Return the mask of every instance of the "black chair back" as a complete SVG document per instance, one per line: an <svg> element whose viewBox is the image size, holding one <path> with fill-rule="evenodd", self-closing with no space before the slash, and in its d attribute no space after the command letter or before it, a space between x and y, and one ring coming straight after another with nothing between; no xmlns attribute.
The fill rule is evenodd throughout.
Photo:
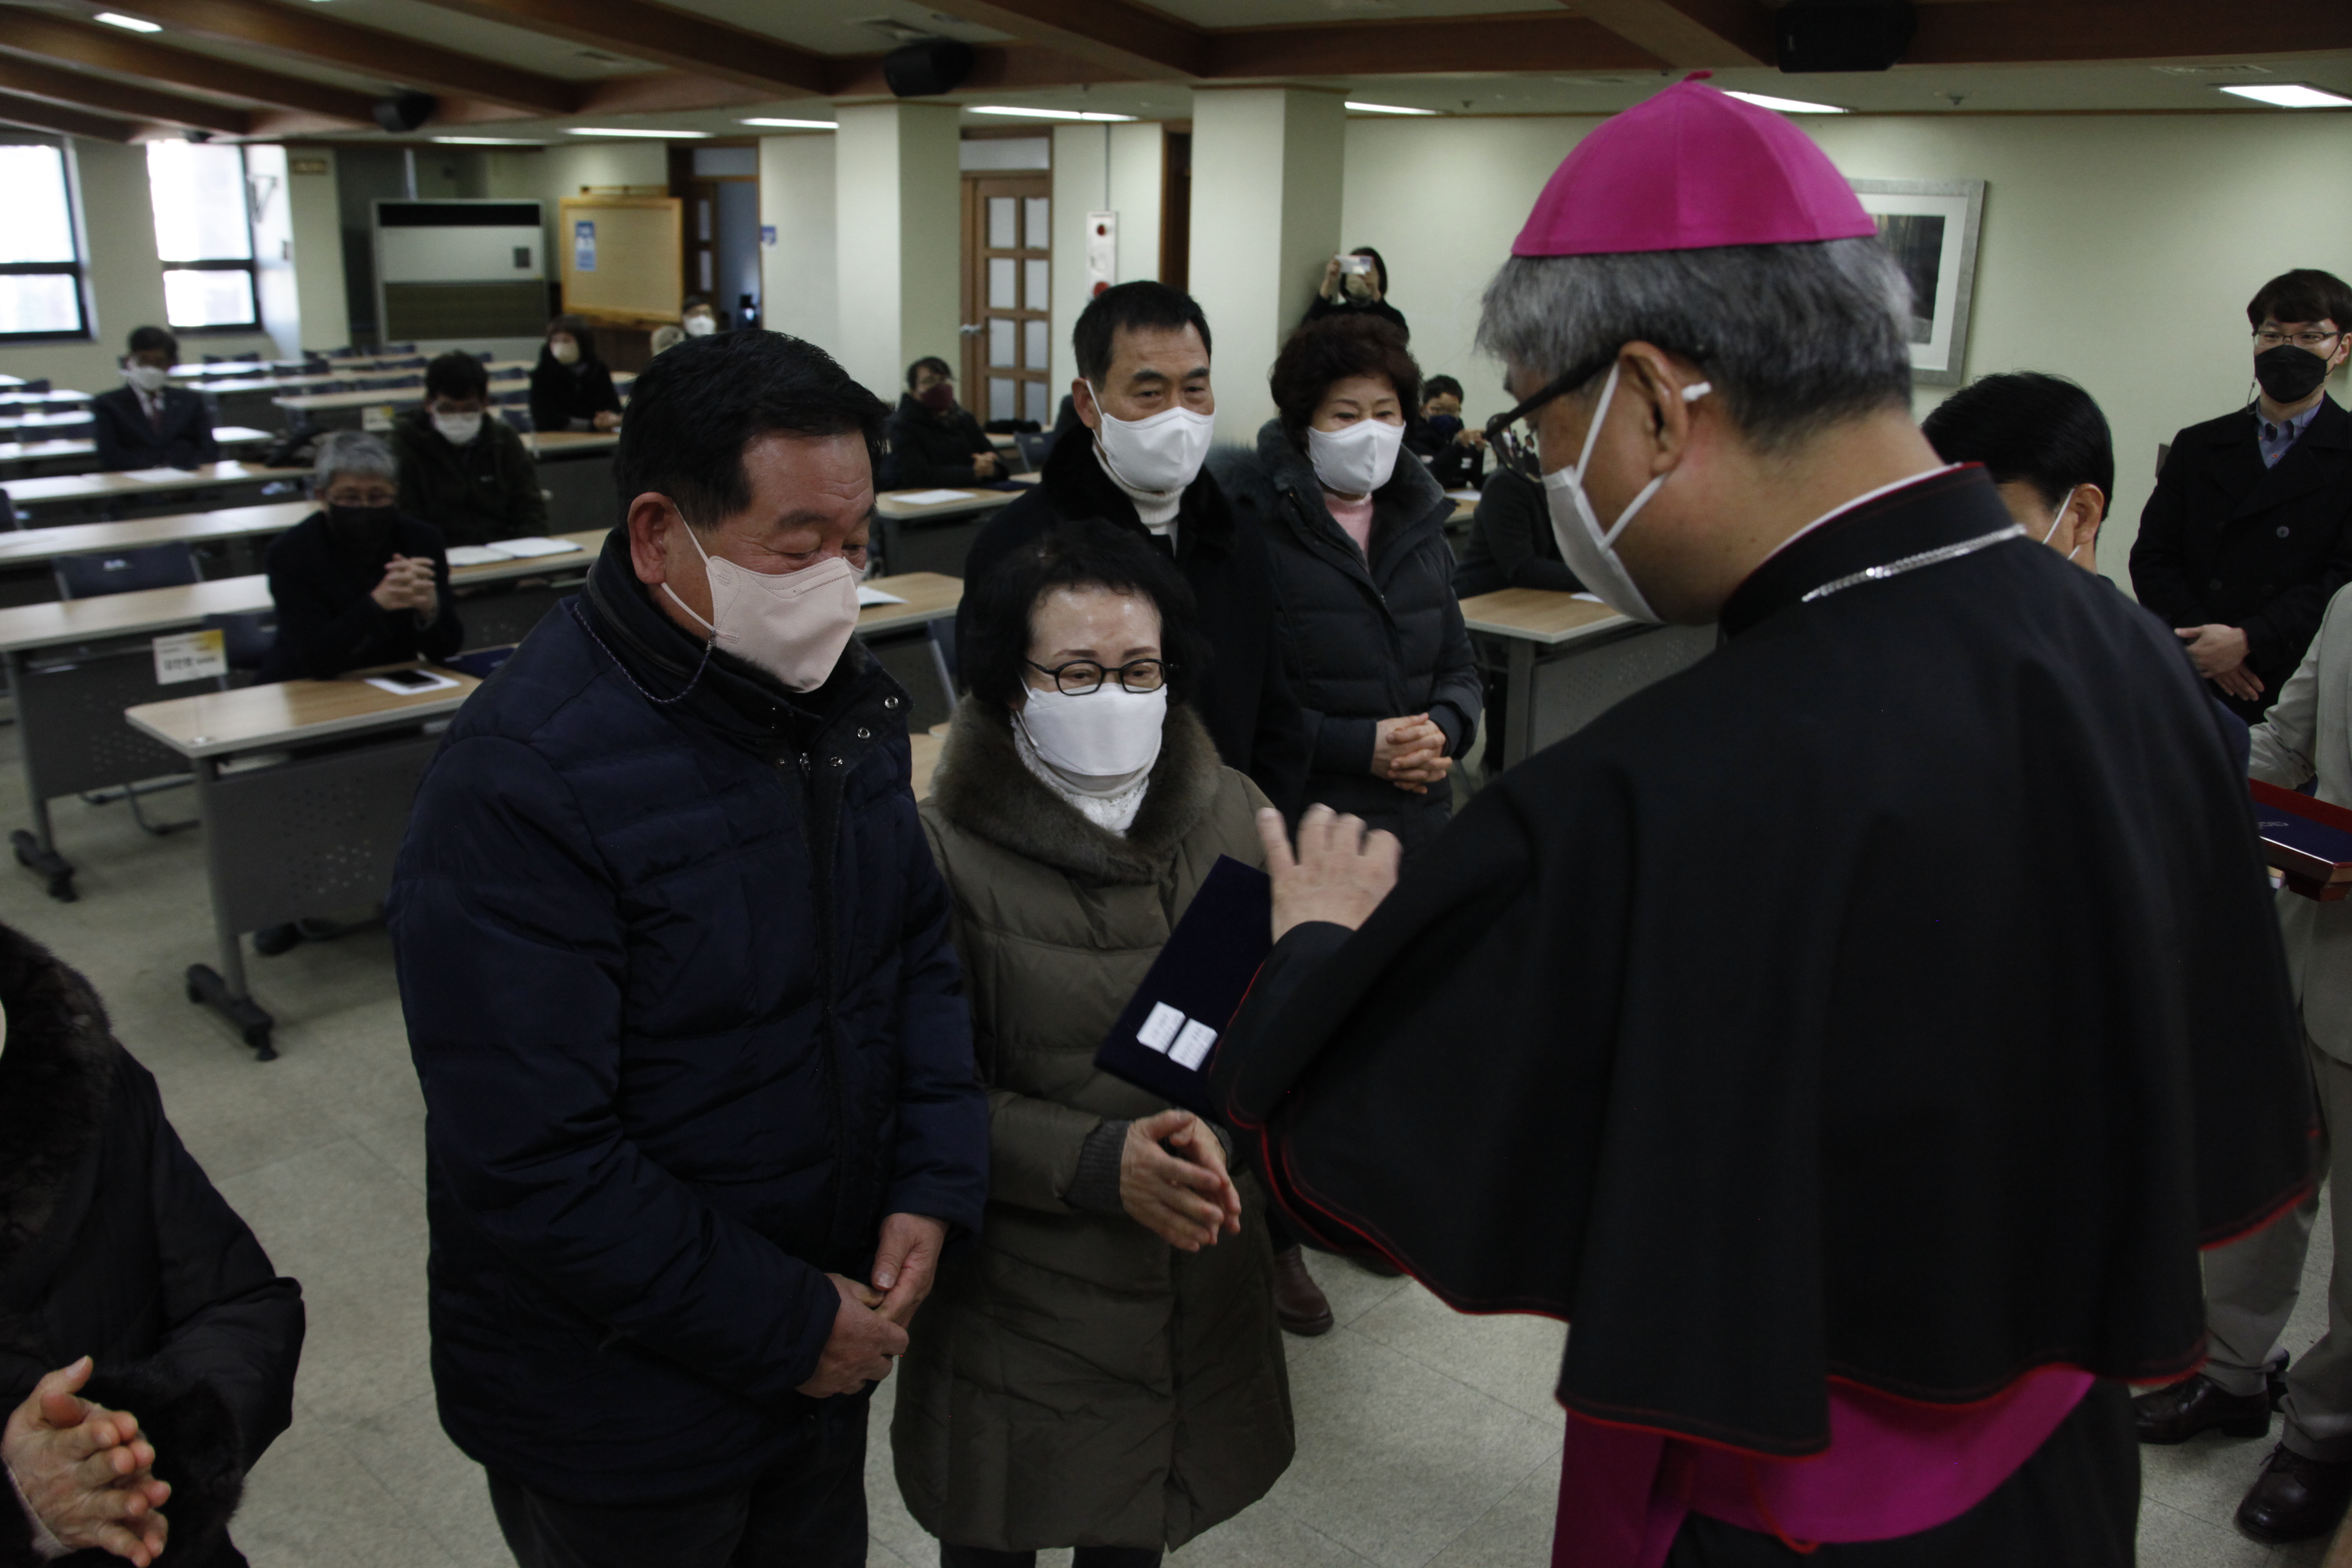
<svg viewBox="0 0 2352 1568"><path fill-rule="evenodd" d="M73 600L146 589L193 584L201 579L192 547L182 542L117 552L58 557L53 564L61 599Z"/></svg>

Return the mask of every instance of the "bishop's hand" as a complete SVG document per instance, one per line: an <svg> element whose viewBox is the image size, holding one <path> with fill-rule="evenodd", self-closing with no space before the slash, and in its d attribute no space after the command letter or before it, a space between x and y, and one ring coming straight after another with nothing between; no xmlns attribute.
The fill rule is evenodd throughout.
<svg viewBox="0 0 2352 1568"><path fill-rule="evenodd" d="M1395 884L1401 854L1399 839L1384 830L1369 831L1360 817L1340 816L1320 804L1309 807L1300 820L1295 855L1279 812L1270 808L1258 812L1257 824L1273 884L1273 937L1277 942L1297 925L1324 921L1357 930L1378 906Z"/></svg>

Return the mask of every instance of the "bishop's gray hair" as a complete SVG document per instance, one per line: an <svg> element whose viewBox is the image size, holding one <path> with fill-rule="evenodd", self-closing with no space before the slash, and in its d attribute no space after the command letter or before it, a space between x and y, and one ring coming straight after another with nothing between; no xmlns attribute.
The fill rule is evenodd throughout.
<svg viewBox="0 0 2352 1568"><path fill-rule="evenodd" d="M399 479L398 461L388 444L381 437L362 431L342 430L331 432L320 439L316 449L312 482L315 492L322 494L339 474Z"/></svg>
<svg viewBox="0 0 2352 1568"><path fill-rule="evenodd" d="M1479 348L1549 380L1589 366L1597 380L1623 344L1641 340L1699 364L1731 418L1759 450L1784 447L1844 419L1910 404L1909 286L1895 258L1874 237L1818 242L1569 257L1513 257L1485 292Z"/></svg>

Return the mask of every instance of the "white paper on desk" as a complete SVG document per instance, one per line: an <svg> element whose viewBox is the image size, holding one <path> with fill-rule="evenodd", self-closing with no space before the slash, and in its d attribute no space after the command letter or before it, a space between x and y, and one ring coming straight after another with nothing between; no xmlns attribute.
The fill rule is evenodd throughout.
<svg viewBox="0 0 2352 1568"><path fill-rule="evenodd" d="M426 668L410 672L413 683L404 685L385 677L365 677L365 683L395 695L409 696L457 687L459 681Z"/></svg>
<svg viewBox="0 0 2352 1568"><path fill-rule="evenodd" d="M1473 489L1461 488L1445 490L1445 495L1450 499L1459 501L1475 501L1481 499L1481 492Z"/></svg>
<svg viewBox="0 0 2352 1568"><path fill-rule="evenodd" d="M184 483L195 477L191 471L166 467L120 472L119 477L128 480L148 483Z"/></svg>
<svg viewBox="0 0 2352 1568"><path fill-rule="evenodd" d="M1571 595L1572 598L1581 601L1599 604L1606 602L1597 595L1587 592L1577 592Z"/></svg>
<svg viewBox="0 0 2352 1568"><path fill-rule="evenodd" d="M888 605L902 605L908 603L906 599L865 584L860 584L857 588L857 602L860 608Z"/></svg>
<svg viewBox="0 0 2352 1568"><path fill-rule="evenodd" d="M492 542L486 547L507 558L524 559L579 552L582 548L578 543L541 536L526 536L512 539Z"/></svg>
<svg viewBox="0 0 2352 1568"><path fill-rule="evenodd" d="M489 546L478 545L460 545L446 548L446 554L448 564L453 568L485 565L509 559L502 551Z"/></svg>
<svg viewBox="0 0 2352 1568"><path fill-rule="evenodd" d="M898 491L889 498L904 504L919 505L931 505L973 498L977 492L968 490L947 489Z"/></svg>

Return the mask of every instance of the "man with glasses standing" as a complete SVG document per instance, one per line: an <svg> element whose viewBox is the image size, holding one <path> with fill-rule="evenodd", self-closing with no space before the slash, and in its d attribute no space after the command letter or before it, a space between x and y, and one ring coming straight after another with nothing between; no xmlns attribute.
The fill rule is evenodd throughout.
<svg viewBox="0 0 2352 1568"><path fill-rule="evenodd" d="M2352 288L2327 272L2300 268L2264 283L2249 305L2257 395L2246 408L2180 431L2170 447L2129 559L2133 586L2140 601L2172 624L2200 674L2250 723L2261 718L2305 653L2329 597L2352 576L2352 416L2326 395L2326 381L2352 350Z"/></svg>

